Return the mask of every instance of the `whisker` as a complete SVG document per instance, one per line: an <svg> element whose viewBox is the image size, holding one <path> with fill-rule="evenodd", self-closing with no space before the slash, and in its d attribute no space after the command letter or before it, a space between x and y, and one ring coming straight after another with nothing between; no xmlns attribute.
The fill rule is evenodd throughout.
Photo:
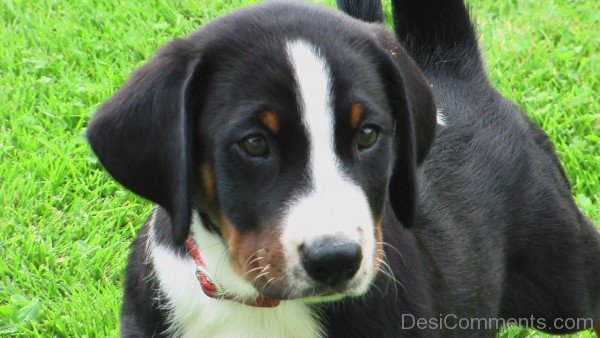
<svg viewBox="0 0 600 338"><path fill-rule="evenodd" d="M397 299L397 289L396 280L393 275L389 272L387 267L385 266L385 262L384 262L380 260L380 265L379 272L380 272L385 276L387 280L386 287L386 293L389 286L391 282L394 289L395 296Z"/></svg>
<svg viewBox="0 0 600 338"><path fill-rule="evenodd" d="M372 282L370 285L376 289L381 293L382 297L386 295L385 294L376 284Z"/></svg>
<svg viewBox="0 0 600 338"><path fill-rule="evenodd" d="M260 252L264 250L264 248L262 248L257 250L248 257L245 262L242 268L242 270L243 272L246 268L248 264L253 264L251 263L255 261L253 260L250 262L249 262L252 257L256 255Z"/></svg>
<svg viewBox="0 0 600 338"><path fill-rule="evenodd" d="M223 263L225 258L229 256L227 249L224 249L222 252L217 264L215 271L215 276L212 277L216 278L216 276L220 274L221 270L223 267L222 263Z"/></svg>
<svg viewBox="0 0 600 338"><path fill-rule="evenodd" d="M261 273L263 268L264 270L264 267L258 266L254 268L243 273L245 274L242 274L242 277L245 277L247 274L257 270L261 269Z"/></svg>
<svg viewBox="0 0 600 338"><path fill-rule="evenodd" d="M288 286L283 290L282 295L287 298L291 298L292 294L290 291L291 289L292 291L294 284L297 282L293 279L290 279L291 283L288 283Z"/></svg>
<svg viewBox="0 0 600 338"><path fill-rule="evenodd" d="M257 275L251 282L252 286L253 285L258 281L258 279L268 274L269 272L270 271L266 271L264 272L263 272Z"/></svg>
<svg viewBox="0 0 600 338"><path fill-rule="evenodd" d="M263 276L268 275L270 266L272 266L269 264L264 267L263 267L261 271L251 282L252 285L254 285L258 280L260 278Z"/></svg>
<svg viewBox="0 0 600 338"><path fill-rule="evenodd" d="M251 261L249 262L249 266L250 265L255 262L261 259L262 259L266 258L263 256L259 256L257 257Z"/></svg>
<svg viewBox="0 0 600 338"><path fill-rule="evenodd" d="M286 298L292 298L294 294L294 286L296 283L296 281L294 280L292 280L292 283L288 285L288 287L284 290L283 294L284 294Z"/></svg>
<svg viewBox="0 0 600 338"><path fill-rule="evenodd" d="M380 263L380 270L378 270L388 278L388 282L391 281L393 282L396 300L398 296L398 293L397 286L400 285L406 293L406 288L403 283L398 280L395 276L394 272L390 265L385 261L381 259L377 258Z"/></svg>
<svg viewBox="0 0 600 338"><path fill-rule="evenodd" d="M223 245L225 244L221 241L219 241L202 247L201 250L205 250L207 249L212 248L218 245Z"/></svg>
<svg viewBox="0 0 600 338"><path fill-rule="evenodd" d="M244 271L245 269L244 267L242 270L242 276L244 276L251 271L253 271L257 269L262 267L258 266L257 267L252 269L248 271ZM262 256L260 256L254 259L250 262L250 265L254 262L265 258Z"/></svg>
<svg viewBox="0 0 600 338"><path fill-rule="evenodd" d="M268 273L268 269L272 266L271 265L270 263L266 265L261 272L267 271Z"/></svg>
<svg viewBox="0 0 600 338"><path fill-rule="evenodd" d="M279 277L277 276L275 277L273 277L268 280L263 286L261 290L261 293L264 294L264 291L266 287L267 287L269 283L278 279Z"/></svg>
<svg viewBox="0 0 600 338"><path fill-rule="evenodd" d="M397 248L390 244L384 241L380 241L382 242L378 242L378 244L381 244L390 248L394 250L399 256L402 260L405 266L407 266L407 264L402 254Z"/></svg>

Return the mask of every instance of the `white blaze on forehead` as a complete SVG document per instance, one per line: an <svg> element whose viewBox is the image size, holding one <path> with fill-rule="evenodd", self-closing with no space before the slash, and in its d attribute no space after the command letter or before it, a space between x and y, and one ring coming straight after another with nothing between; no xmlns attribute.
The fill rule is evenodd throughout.
<svg viewBox="0 0 600 338"><path fill-rule="evenodd" d="M342 173L339 160L335 152L334 129L335 123L332 93L332 77L327 63L314 46L302 41L288 42L287 51L297 84L297 94L304 126L308 134L310 150L309 165L309 173L312 185L309 193L296 199L289 207L288 213L283 225L284 229L282 241L288 252L288 263L295 258L298 245L325 235L342 234L363 246L363 256L368 257L374 249L373 223L367 199L363 190Z"/></svg>
<svg viewBox="0 0 600 338"><path fill-rule="evenodd" d="M331 98L331 76L326 63L311 46L299 40L288 45L288 49L294 69L297 82L299 103L303 114L302 120L310 138L311 152L310 163L314 182L326 179L325 175L337 175L337 159L333 151L334 142L333 131L334 122Z"/></svg>

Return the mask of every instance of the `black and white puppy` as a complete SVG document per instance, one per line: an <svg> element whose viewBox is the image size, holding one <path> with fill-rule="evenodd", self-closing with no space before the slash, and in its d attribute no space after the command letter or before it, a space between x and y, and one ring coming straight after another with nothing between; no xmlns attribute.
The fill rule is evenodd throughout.
<svg viewBox="0 0 600 338"><path fill-rule="evenodd" d="M300 3L271 3L240 10L210 23L188 37L169 43L100 108L87 130L91 146L108 172L125 187L157 204L138 237L129 260L121 322L122 336L250 337L493 336L499 327L467 327L410 325L409 320L425 319L432 324L443 315L455 318L534 319L529 326L557 333L591 328L600 317L600 234L574 204L567 179L545 134L491 86L485 73L472 26L462 0L398 0L393 3L396 38L383 26L380 1L339 1L339 5L352 16L319 6ZM589 319L582 327L564 328L556 319Z"/></svg>

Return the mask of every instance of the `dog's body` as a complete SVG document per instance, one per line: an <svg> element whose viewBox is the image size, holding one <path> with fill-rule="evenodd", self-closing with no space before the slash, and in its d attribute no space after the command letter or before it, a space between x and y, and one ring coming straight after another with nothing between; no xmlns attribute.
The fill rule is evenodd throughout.
<svg viewBox="0 0 600 338"><path fill-rule="evenodd" d="M380 25L364 23L316 6L278 3L258 6L217 20L185 40L171 44L102 109L90 129L91 144L110 173L131 190L162 205L155 208L137 240L129 261L121 327L123 336L175 335L217 337L303 337L494 336L499 326L480 324L453 328L460 318L529 319L520 323L551 332L567 332L591 328L593 320L600 320L600 234L574 204L565 175L546 135L488 83L468 15L461 1L405 1L394 2L395 30L406 53ZM191 129L209 133L238 115L217 117L215 111L232 110L227 103L262 94L271 103L260 116L268 130L292 145L271 150L282 159L277 170L261 169L273 178L309 158L313 185L307 202L288 202L305 193L295 187L304 178L302 174L263 184L275 190L264 191L238 188L230 160L205 150L218 147L218 139L195 136ZM279 255L257 269L270 277L269 268L284 260L280 269L291 269L299 258L308 270L305 256L287 248L288 238L313 238L305 233L342 234L345 241L360 243L363 258L344 288L327 279L328 291L305 291L310 279L296 269L289 273L298 278L276 289L277 275L257 286L262 275L254 273L250 282L243 278L254 257L244 251L250 236L255 253L270 247ZM378 151L367 165L349 164L349 158L374 155L343 155L339 126L310 112L325 99L333 106L328 113L348 110L352 129L365 114L378 124L394 125L387 114L363 112L363 105L393 111L396 127L381 132L371 151ZM247 299L261 293L284 301L278 307L263 309L205 296L194 274L196 264L182 243L191 224L191 235L204 255L208 272L225 290ZM381 21L381 4L376 1L338 1L349 14L367 21ZM186 119L161 121L160 106L174 114L186 110L202 110L202 118L193 118L195 126L187 128ZM180 150L167 152L169 157L154 163L152 150L125 148L125 142L140 146L147 141L159 148L165 143ZM363 210L369 210L374 220L371 228L350 229L342 226L354 220L369 223ZM430 94L410 55L432 88L438 111L435 137L432 124L436 117ZM589 319L577 328L562 328L558 319ZM122 118L121 109L153 111L150 116L138 112ZM335 168L325 164L331 156L344 173L339 180ZM259 171L238 179L264 182ZM361 98L360 105L344 104L346 96ZM283 200L288 211L269 214ZM277 132L289 124L288 141ZM328 137L336 142L331 153L326 152ZM197 72L212 80L208 85L197 79ZM151 104L139 109L131 97ZM292 131L303 124L307 138ZM370 68L379 70L380 78L368 76ZM281 112L300 110L301 124L295 115ZM296 152L290 161L281 151ZM299 109L285 105L299 99ZM405 105L401 113L394 112L394 105ZM179 158L179 153L192 152L191 158ZM431 325L415 325L418 319L427 320ZM179 184L195 186L199 189L184 190ZM184 103L168 108L168 100ZM269 241L282 242L281 247L271 247ZM394 144L388 135L400 133ZM348 182L358 182L360 194ZM337 292L355 297L339 299ZM130 125L142 124L138 133ZM194 168L182 173L178 166ZM383 266L385 273L371 274ZM159 124L161 133L152 134ZM173 90L178 84L186 90Z"/></svg>

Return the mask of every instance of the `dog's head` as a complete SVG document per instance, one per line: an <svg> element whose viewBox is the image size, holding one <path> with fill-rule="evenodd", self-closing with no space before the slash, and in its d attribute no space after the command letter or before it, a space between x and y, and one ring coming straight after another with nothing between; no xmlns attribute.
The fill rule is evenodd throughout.
<svg viewBox="0 0 600 338"><path fill-rule="evenodd" d="M192 212L203 215L204 226L221 236L228 250L234 270L268 296L284 299L317 296L359 295L365 292L376 274L382 254L382 213L388 201L402 225L410 227L415 216L416 198L416 168L427 152L433 137L435 125L435 108L429 87L415 65L384 27L360 22L334 11L315 6L294 4L268 4L242 10L213 22L187 38L174 41L159 51L156 57L133 74L125 86L101 107L88 128L89 141L104 166L115 179L134 192L164 207L170 213L174 242L180 245L188 235Z"/></svg>

